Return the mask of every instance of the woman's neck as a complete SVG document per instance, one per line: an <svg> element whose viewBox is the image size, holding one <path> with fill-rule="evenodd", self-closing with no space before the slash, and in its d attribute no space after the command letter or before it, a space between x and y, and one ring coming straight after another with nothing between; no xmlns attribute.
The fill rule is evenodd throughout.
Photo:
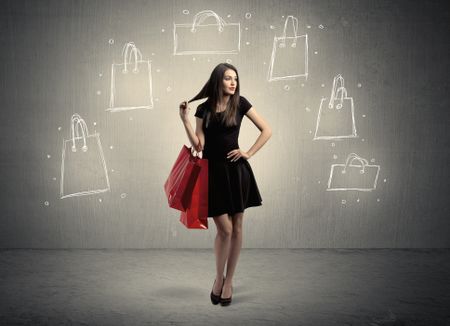
<svg viewBox="0 0 450 326"><path fill-rule="evenodd" d="M226 107L227 104L230 98L230 95L225 95L220 99L219 100L217 104L222 107Z"/></svg>

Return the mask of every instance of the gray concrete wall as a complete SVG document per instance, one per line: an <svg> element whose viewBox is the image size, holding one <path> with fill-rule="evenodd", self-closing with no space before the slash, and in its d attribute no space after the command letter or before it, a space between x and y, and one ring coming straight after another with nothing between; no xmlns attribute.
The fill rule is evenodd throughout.
<svg viewBox="0 0 450 326"><path fill-rule="evenodd" d="M215 223L209 218L210 230L187 230L179 221L179 212L168 207L162 187L183 144L190 145L178 114L178 103L195 95L207 80L213 67L228 60L240 70L241 92L272 127L273 137L250 161L263 199L263 206L246 210L244 217L244 248L449 247L448 169L450 148L447 128L449 124L449 42L447 34L450 18L444 1L320 1L7 1L0 10L0 72L2 109L0 148L1 177L0 248L161 248L212 247L215 234ZM240 23L240 50L233 54L174 55L174 24L192 24L195 14L206 9L216 12L227 23ZM146 59L151 60L152 108L110 112L112 64L121 62L123 45L133 41ZM268 81L275 35L281 37L286 19L290 14L298 19L297 35L308 35L308 76ZM340 73L344 79L348 97L353 98L355 138L314 139L321 105L324 110L330 97L334 77ZM77 112L86 122L93 141L89 158L79 161L71 155L70 146L63 159L63 146L70 137L70 118ZM111 191L60 199L61 165L72 172L62 181L70 195L90 183L91 190L105 189L105 174L96 152L101 146ZM282 51L293 50L278 48L273 64L295 74L305 67L304 58ZM319 128L340 129L340 136L352 133L351 110L348 99L342 111L344 118L332 117L328 124L322 119ZM246 117L242 124L239 145L247 151L260 133ZM358 175L360 169L352 166L344 177L339 170L351 152L367 160L365 174ZM236 48L237 34L232 30L220 44L229 49ZM209 39L186 41L195 48L216 41L209 33ZM356 184L360 188L376 188L370 191L352 190L329 191L336 187L351 188ZM141 93L145 78L133 85L133 92ZM191 105L191 123L195 123L193 115L198 102ZM304 45L304 38L299 38L299 49ZM374 187L375 174L379 166L377 183ZM212 17L204 23L215 24Z"/></svg>

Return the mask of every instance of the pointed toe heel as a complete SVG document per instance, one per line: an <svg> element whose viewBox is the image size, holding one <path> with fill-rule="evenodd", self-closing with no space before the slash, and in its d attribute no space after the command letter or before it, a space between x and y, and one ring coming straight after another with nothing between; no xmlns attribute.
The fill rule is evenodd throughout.
<svg viewBox="0 0 450 326"><path fill-rule="evenodd" d="M220 298L222 291L221 289L221 293L220 291L219 295L215 295L212 290L210 294L210 297L212 304L216 305L220 303L220 299L222 298ZM213 289L214 287L216 280L215 280L213 285ZM223 282L225 279L224 277Z"/></svg>
<svg viewBox="0 0 450 326"><path fill-rule="evenodd" d="M220 301L220 305L223 306L227 306L231 304L232 300L232 296L231 294L229 298L222 298L221 296L219 297ZM233 287L230 288L233 290Z"/></svg>

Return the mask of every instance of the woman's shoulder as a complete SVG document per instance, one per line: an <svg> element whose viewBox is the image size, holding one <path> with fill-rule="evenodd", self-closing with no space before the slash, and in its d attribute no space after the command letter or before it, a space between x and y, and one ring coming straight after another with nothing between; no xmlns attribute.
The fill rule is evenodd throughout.
<svg viewBox="0 0 450 326"><path fill-rule="evenodd" d="M247 101L247 98L241 95L239 97L239 101L242 102L243 101Z"/></svg>
<svg viewBox="0 0 450 326"><path fill-rule="evenodd" d="M207 101L204 101L196 106L199 108L200 107L204 107L206 102Z"/></svg>
<svg viewBox="0 0 450 326"><path fill-rule="evenodd" d="M211 104L209 99L206 99L206 100L198 105L199 108L206 109L204 110L210 109Z"/></svg>
<svg viewBox="0 0 450 326"><path fill-rule="evenodd" d="M239 101L239 107L242 113L245 114L252 106L252 104L248 101L246 97L242 96L240 96Z"/></svg>
<svg viewBox="0 0 450 326"><path fill-rule="evenodd" d="M195 115L196 116L200 118L204 118L205 115L208 110L209 106L208 100L204 102L200 103L197 107Z"/></svg>

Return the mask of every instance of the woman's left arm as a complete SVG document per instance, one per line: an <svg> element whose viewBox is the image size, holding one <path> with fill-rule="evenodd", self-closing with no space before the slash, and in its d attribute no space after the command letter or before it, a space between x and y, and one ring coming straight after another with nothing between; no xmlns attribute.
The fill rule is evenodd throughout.
<svg viewBox="0 0 450 326"><path fill-rule="evenodd" d="M272 131L270 127L266 121L257 113L255 108L251 107L246 114L247 116L255 125L261 132L261 133L256 140L254 144L247 152L243 152L239 149L233 150L229 152L227 158L231 159L231 161L235 161L241 157L243 157L248 160L252 156L263 146L272 135Z"/></svg>

